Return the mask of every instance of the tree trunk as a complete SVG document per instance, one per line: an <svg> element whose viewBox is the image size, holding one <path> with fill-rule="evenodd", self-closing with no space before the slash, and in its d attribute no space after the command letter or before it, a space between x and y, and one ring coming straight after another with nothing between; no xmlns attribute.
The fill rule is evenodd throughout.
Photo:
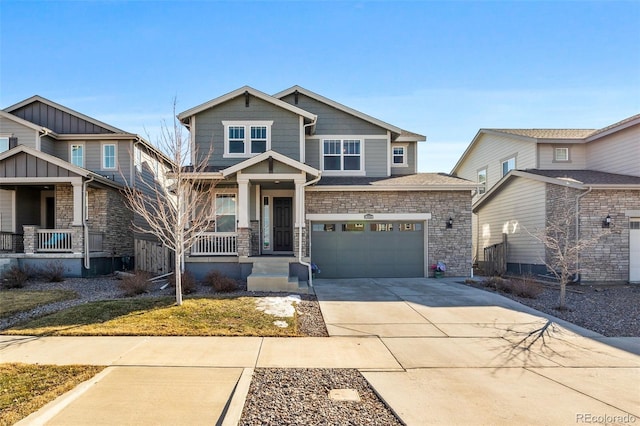
<svg viewBox="0 0 640 426"><path fill-rule="evenodd" d="M176 299L176 305L181 306L183 302L182 297L182 289L181 280L182 276L181 267L181 257L183 256L176 251L174 256L175 260L174 265L175 283Z"/></svg>
<svg viewBox="0 0 640 426"><path fill-rule="evenodd" d="M559 307L560 309L564 309L566 304L566 287L567 281L564 277L561 279L560 288L560 294Z"/></svg>

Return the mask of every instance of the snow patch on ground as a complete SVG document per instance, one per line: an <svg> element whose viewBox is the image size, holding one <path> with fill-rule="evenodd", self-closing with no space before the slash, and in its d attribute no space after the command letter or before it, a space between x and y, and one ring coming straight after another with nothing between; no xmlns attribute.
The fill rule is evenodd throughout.
<svg viewBox="0 0 640 426"><path fill-rule="evenodd" d="M259 298L256 302L256 309L270 315L278 317L293 317L295 313L294 303L298 303L302 300L299 295L290 295L286 297L269 297Z"/></svg>
<svg viewBox="0 0 640 426"><path fill-rule="evenodd" d="M273 322L274 325L281 328L286 328L288 327L288 323L286 321L278 320Z"/></svg>

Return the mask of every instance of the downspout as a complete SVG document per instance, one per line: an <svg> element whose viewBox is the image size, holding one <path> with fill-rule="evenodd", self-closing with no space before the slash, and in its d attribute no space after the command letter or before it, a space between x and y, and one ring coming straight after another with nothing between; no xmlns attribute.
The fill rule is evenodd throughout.
<svg viewBox="0 0 640 426"><path fill-rule="evenodd" d="M576 216L575 233L576 243L579 239L580 231L579 222L580 218L579 213L580 209L579 208L581 198L588 194L592 191L592 187L588 187L587 191L584 192L576 196L576 204L575 208ZM580 268L580 254L578 250L576 257L576 269L579 270ZM579 282L580 278L580 274L576 273L573 280L574 283Z"/></svg>
<svg viewBox="0 0 640 426"><path fill-rule="evenodd" d="M301 219L298 225L299 235L298 243L299 249L298 262L303 265L307 267L308 271L308 283L309 287L313 287L312 276L312 269L311 264L302 260L302 247L303 225L305 221L305 217L304 212L305 205L304 201L305 197L305 193L304 188L310 185L317 183L321 178L321 171L320 174L314 179L302 185L302 190L300 196L299 206L300 210L300 215ZM310 237L310 232L308 229L308 240Z"/></svg>
<svg viewBox="0 0 640 426"><path fill-rule="evenodd" d="M87 193L87 184L93 181L96 178L92 175L89 179L83 182L83 211L82 220L84 239L84 249L85 253L84 260L84 268L89 270L90 266L90 260L89 237L89 231L88 226L86 220L88 214L87 205L88 204L86 201L88 196Z"/></svg>

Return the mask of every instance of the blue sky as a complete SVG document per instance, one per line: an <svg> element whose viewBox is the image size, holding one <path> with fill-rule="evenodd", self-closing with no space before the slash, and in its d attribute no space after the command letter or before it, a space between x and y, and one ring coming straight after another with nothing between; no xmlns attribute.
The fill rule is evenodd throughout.
<svg viewBox="0 0 640 426"><path fill-rule="evenodd" d="M171 120L173 97L177 98L178 113L247 84L270 95L296 84L397 126L428 136L420 147L419 172L449 172L480 128L600 128L640 112L640 1L598 1L544 2L532 1L292 2L141 1L75 2L1 0L0 5L0 108L37 94L125 130L155 139L162 120Z"/></svg>

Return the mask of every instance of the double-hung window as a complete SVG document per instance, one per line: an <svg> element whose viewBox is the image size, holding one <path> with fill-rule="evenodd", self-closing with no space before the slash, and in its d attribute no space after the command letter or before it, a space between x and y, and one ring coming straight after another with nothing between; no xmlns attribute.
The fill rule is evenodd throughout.
<svg viewBox="0 0 640 426"><path fill-rule="evenodd" d="M328 171L362 171L362 165L361 142L359 139L327 139L323 141L323 170Z"/></svg>
<svg viewBox="0 0 640 426"><path fill-rule="evenodd" d="M272 121L260 122L247 122L223 121L225 131L224 148L224 157L250 157L265 152L271 148L271 139L270 137Z"/></svg>
<svg viewBox="0 0 640 426"><path fill-rule="evenodd" d="M396 146L398 145L392 147L392 167L398 167L407 166L407 151L406 153L407 147L405 146Z"/></svg>
<svg viewBox="0 0 640 426"><path fill-rule="evenodd" d="M111 143L107 144L102 144L102 169L107 170L112 170L116 169L116 151L117 153L116 145Z"/></svg>
<svg viewBox="0 0 640 426"><path fill-rule="evenodd" d="M478 195L482 195L486 192L487 170L488 169L484 168L477 171L477 183L482 185L478 187Z"/></svg>
<svg viewBox="0 0 640 426"><path fill-rule="evenodd" d="M516 165L516 159L515 157L511 157L502 161L502 176L504 176L511 170L515 169Z"/></svg>
<svg viewBox="0 0 640 426"><path fill-rule="evenodd" d="M216 194L215 203L215 232L236 232L236 194Z"/></svg>
<svg viewBox="0 0 640 426"><path fill-rule="evenodd" d="M84 167L84 144L70 144L70 162L74 165L80 167Z"/></svg>

